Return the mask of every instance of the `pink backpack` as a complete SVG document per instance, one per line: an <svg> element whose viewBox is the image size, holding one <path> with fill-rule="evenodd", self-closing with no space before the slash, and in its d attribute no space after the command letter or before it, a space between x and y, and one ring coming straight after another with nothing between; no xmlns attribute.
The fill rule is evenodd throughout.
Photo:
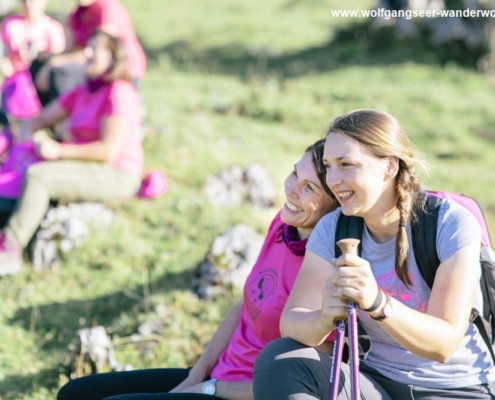
<svg viewBox="0 0 495 400"><path fill-rule="evenodd" d="M33 142L21 142L13 145L6 158L0 170L0 197L13 198L18 198L21 193L23 183L24 175L29 166L41 160L41 158L36 154Z"/></svg>
<svg viewBox="0 0 495 400"><path fill-rule="evenodd" d="M1 88L1 103L3 111L8 115L14 118L24 120L32 118L39 114L42 108L33 82L30 73L27 71L19 71L9 77L6 77L3 82Z"/></svg>

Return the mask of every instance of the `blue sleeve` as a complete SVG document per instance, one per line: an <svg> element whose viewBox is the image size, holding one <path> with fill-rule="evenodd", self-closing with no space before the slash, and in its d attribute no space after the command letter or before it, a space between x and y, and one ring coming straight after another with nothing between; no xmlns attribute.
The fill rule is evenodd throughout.
<svg viewBox="0 0 495 400"><path fill-rule="evenodd" d="M331 263L335 255L335 232L336 224L341 212L340 207L321 218L315 227L309 238L306 248L327 261Z"/></svg>
<svg viewBox="0 0 495 400"><path fill-rule="evenodd" d="M440 209L437 229L437 251L440 261L443 262L464 247L476 242L481 244L481 229L478 222L472 213L464 207L452 201L445 200Z"/></svg>

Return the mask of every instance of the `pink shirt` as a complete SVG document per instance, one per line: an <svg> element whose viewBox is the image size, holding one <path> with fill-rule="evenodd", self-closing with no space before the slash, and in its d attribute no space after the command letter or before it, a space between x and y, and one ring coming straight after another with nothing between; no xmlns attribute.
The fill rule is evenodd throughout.
<svg viewBox="0 0 495 400"><path fill-rule="evenodd" d="M115 29L128 52L132 76L140 80L144 77L146 66L146 58L143 50L137 38L129 16L124 6L117 0L97 0L89 6L80 6L76 8L74 12L70 14L68 21L68 25L72 33L75 45L80 48L84 48L89 38L96 29L103 27L109 27Z"/></svg>
<svg viewBox="0 0 495 400"><path fill-rule="evenodd" d="M239 325L233 334L228 346L221 355L216 365L211 372L211 377L221 380L232 381L249 381L253 379L252 371L256 358L263 347L272 340L280 337L279 325L281 314L300 268L304 257L293 254L284 243L280 235L280 227L282 223L279 212L272 222L258 259L246 281L244 288L243 304L241 309Z"/></svg>
<svg viewBox="0 0 495 400"><path fill-rule="evenodd" d="M62 95L58 100L59 104L69 115L68 129L71 135L69 142L77 144L83 144L101 139L101 129L104 118L110 116L117 116L125 120L128 128L126 139L112 165L116 168L128 173L141 176L144 160L141 133L141 117L142 111L140 97L132 84L120 79L102 87L94 93L90 92L86 84L80 85Z"/></svg>
<svg viewBox="0 0 495 400"><path fill-rule="evenodd" d="M0 31L1 39L5 46L6 54L13 66L15 72L24 71L28 70L31 60L23 60L20 54L21 49L28 49L29 44L33 44L38 52L44 52L53 53L55 49L63 50L65 46L65 35L63 26L58 21L46 16L35 24L30 23L23 15L13 15L4 19L0 26Z"/></svg>

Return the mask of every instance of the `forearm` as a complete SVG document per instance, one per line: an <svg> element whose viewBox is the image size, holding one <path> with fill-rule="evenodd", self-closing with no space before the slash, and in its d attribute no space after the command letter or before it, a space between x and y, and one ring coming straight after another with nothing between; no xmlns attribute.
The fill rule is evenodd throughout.
<svg viewBox="0 0 495 400"><path fill-rule="evenodd" d="M412 309L397 301L392 299L393 316L383 321L378 322L385 331L404 348L414 354L421 357L440 362L446 362L456 350L460 344L466 328L460 329L453 326L448 322L442 319ZM466 326L469 317L466 314Z"/></svg>
<svg viewBox="0 0 495 400"><path fill-rule="evenodd" d="M81 64L85 62L86 58L85 58L83 50L78 49L73 51L65 53L55 55L50 58L49 63L51 67L56 67L67 64Z"/></svg>
<svg viewBox="0 0 495 400"><path fill-rule="evenodd" d="M218 381L216 385L216 396L226 399L231 400L251 400L254 398L253 393L253 386L252 381L242 381L234 382L222 381Z"/></svg>
<svg viewBox="0 0 495 400"><path fill-rule="evenodd" d="M239 324L240 313L242 305L241 301L233 306L215 332L198 361L191 372L195 374L201 375L200 378L203 379L208 376L213 368L217 363L220 356L227 347L231 339L234 332Z"/></svg>
<svg viewBox="0 0 495 400"><path fill-rule="evenodd" d="M335 324L329 321L325 323L321 317L321 310L311 310L300 308L285 309L281 318L280 326L281 336L284 337L289 337L302 343L308 346L315 347L321 345L325 340L331 331L335 328Z"/></svg>
<svg viewBox="0 0 495 400"><path fill-rule="evenodd" d="M84 53L80 50L74 52L58 54L51 57L49 59L38 72L35 79L35 84L38 89L45 92L49 90L49 79L52 68L58 67L62 65L71 64L83 64L85 61Z"/></svg>
<svg viewBox="0 0 495 400"><path fill-rule="evenodd" d="M112 161L109 152L108 145L101 141L90 142L92 143L82 144L61 144L60 159L67 159L104 162L109 163Z"/></svg>
<svg viewBox="0 0 495 400"><path fill-rule="evenodd" d="M14 73L14 69L12 65L12 64L8 58L4 58L0 60L0 70L1 74L5 77L9 77L10 76Z"/></svg>

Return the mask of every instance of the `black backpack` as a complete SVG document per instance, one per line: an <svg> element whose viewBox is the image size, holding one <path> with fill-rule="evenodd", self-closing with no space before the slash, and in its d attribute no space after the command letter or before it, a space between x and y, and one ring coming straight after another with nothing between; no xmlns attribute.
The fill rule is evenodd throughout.
<svg viewBox="0 0 495 400"><path fill-rule="evenodd" d="M476 325L487 346L495 365L495 353L493 347L495 343L495 254L492 249L487 226L481 208L477 202L470 197L458 194L428 191L420 194L414 206L418 218L411 221L411 226L413 250L421 275L430 288L432 287L437 269L440 263L436 250L437 220L441 204L447 198L460 204L473 213L477 219L482 230L483 245L480 251L481 277L480 282L483 298L483 313L473 308L469 320ZM335 243L344 238L355 238L361 240L364 226L363 218L341 214L337 223L335 238ZM335 254L338 258L342 254L339 247L335 244ZM361 254L361 243L357 251Z"/></svg>

